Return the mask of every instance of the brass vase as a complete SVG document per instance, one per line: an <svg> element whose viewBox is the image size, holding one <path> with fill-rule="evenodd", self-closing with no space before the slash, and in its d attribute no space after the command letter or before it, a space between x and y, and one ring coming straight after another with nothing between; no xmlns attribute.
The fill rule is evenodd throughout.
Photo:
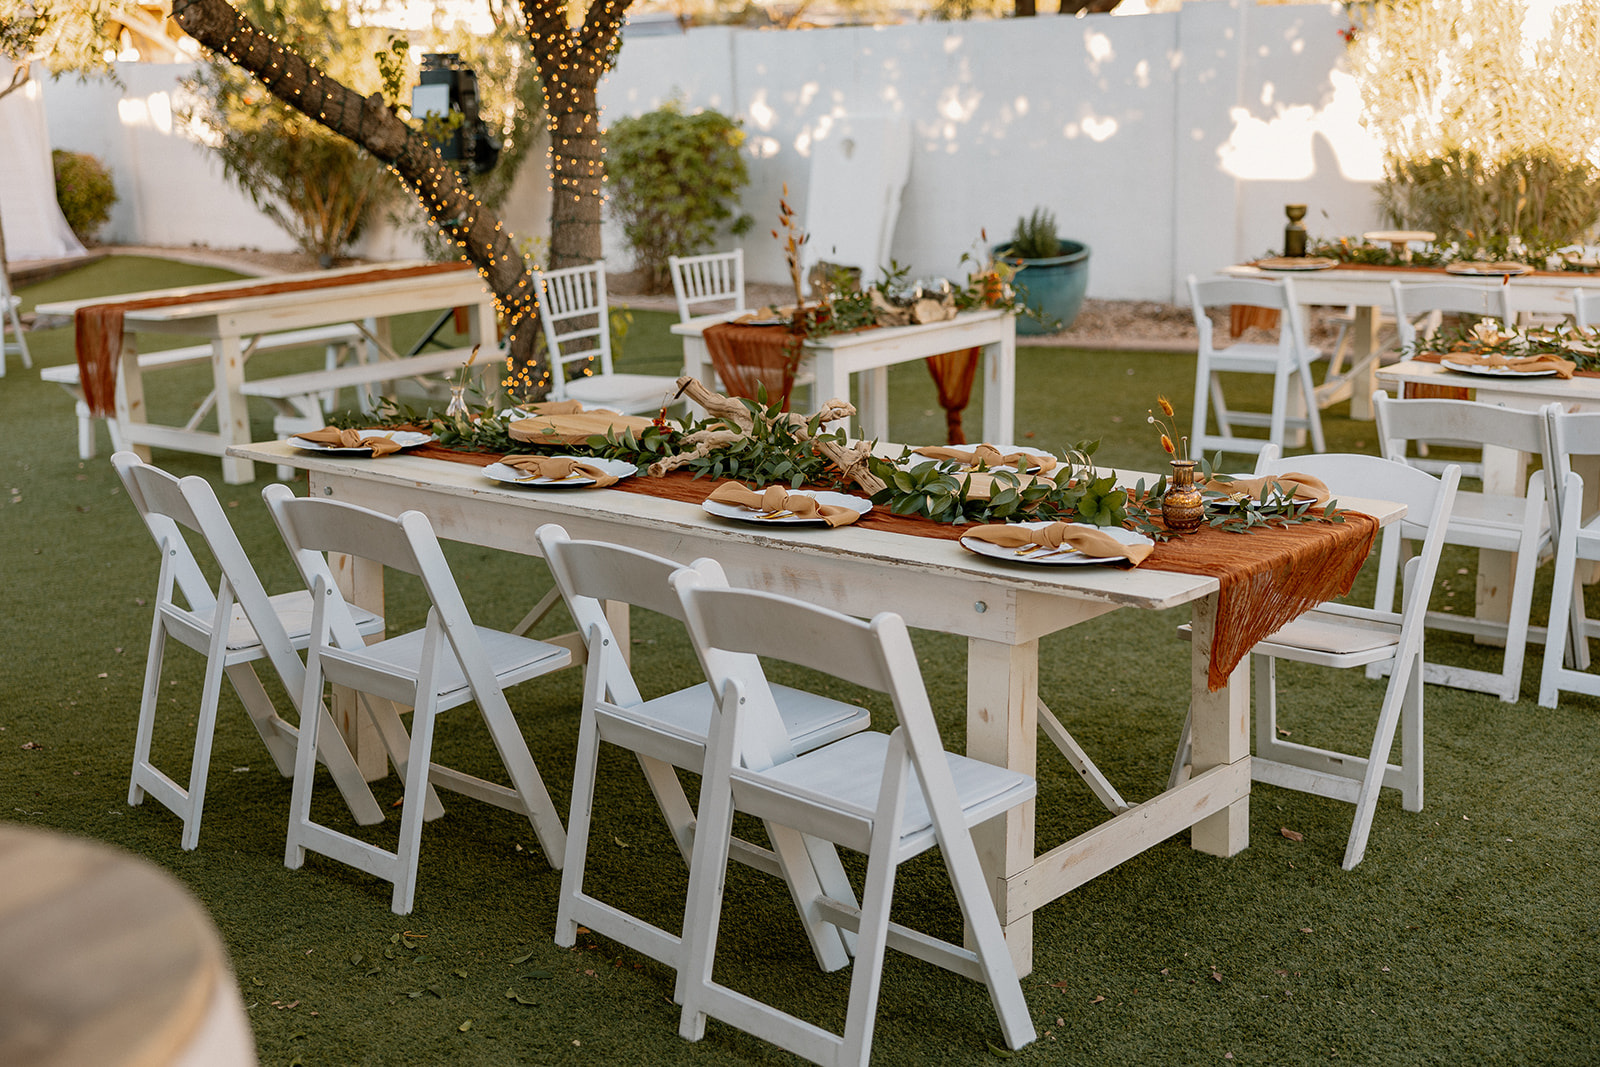
<svg viewBox="0 0 1600 1067"><path fill-rule="evenodd" d="M1195 460L1172 460L1172 477L1162 498L1162 513L1164 524L1169 531L1176 533L1192 532L1200 527L1204 518L1204 505L1202 491L1195 485L1194 478Z"/></svg>

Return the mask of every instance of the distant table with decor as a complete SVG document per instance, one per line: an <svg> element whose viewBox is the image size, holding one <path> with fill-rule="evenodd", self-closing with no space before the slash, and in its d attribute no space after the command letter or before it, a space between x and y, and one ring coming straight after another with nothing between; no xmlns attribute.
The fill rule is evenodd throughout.
<svg viewBox="0 0 1600 1067"><path fill-rule="evenodd" d="M1353 342L1349 395L1353 419L1373 419L1371 394L1375 387L1373 373L1377 361L1367 358L1378 349L1378 311L1394 312L1390 283L1444 282L1490 286L1508 285L1511 314L1529 313L1564 315L1572 313L1572 292L1574 288L1600 289L1600 273L1534 270L1517 276L1456 274L1439 267L1386 266L1343 264L1328 269L1266 270L1249 263L1224 267L1219 273L1240 278L1263 278L1292 277L1297 299L1304 304L1355 308L1355 319L1350 329Z"/></svg>
<svg viewBox="0 0 1600 1067"><path fill-rule="evenodd" d="M1015 316L1004 310L986 309L962 312L952 319L921 325L875 328L808 339L803 343L801 365L809 368L814 376L812 411L831 398L850 399L850 376L859 375L858 425L848 431L865 439L889 440L887 367L908 361L980 349L980 369L984 385L982 440L994 443L1012 443L1014 435L1015 383ZM671 326L671 331L684 339L684 373L709 384L717 380L712 355L703 336L709 327L729 322L730 314L699 317ZM781 337L784 326L765 327Z"/></svg>
<svg viewBox="0 0 1600 1067"><path fill-rule="evenodd" d="M1375 501L1340 500L1354 514L1346 524L1314 524L1245 535L1209 530L1163 545L1135 570L1108 565L1052 566L992 559L960 547L961 528L876 508L848 526L754 525L713 517L700 505L717 483L678 472L662 478L630 477L609 488L542 490L505 485L483 472L498 456L449 453L429 444L410 454L363 460L305 452L281 442L237 447L240 458L306 469L309 493L394 514L413 508L428 515L440 537L531 556L539 554L533 531L543 522L558 522L574 536L618 542L684 562L706 555L719 559L734 583L794 596L859 617L895 610L911 625L967 638L966 755L1035 774L1041 729L1080 771L1110 815L1090 831L1037 853L1032 802L975 830L975 837L1009 944L1023 974L1031 970L1032 914L1038 908L1188 827L1194 849L1228 857L1247 847L1250 773L1248 652L1255 641L1313 604L1340 594L1332 587L1358 571L1378 526L1401 518L1404 507ZM1187 683L1172 691L1173 737L1186 709L1194 716L1193 776L1142 802L1123 802L1039 697L1039 639L1122 607L1157 610L1185 605L1192 609L1193 645L1170 641L1170 654L1189 664ZM381 610L382 568L333 560L349 601ZM386 773L377 737L354 734L351 748L369 776ZM349 734L369 721L335 696L334 717ZM623 648L629 648L625 616L613 621ZM582 659L582 645L571 635L563 641ZM1127 485L1140 475L1117 471Z"/></svg>
<svg viewBox="0 0 1600 1067"><path fill-rule="evenodd" d="M254 480L252 465L227 454L229 448L251 440L246 397L242 391L248 337L371 319L366 331L370 345L391 358L390 317L415 311L467 308L467 328L473 340L495 341L495 301L474 269L458 264L397 263L380 267L362 266L38 305L39 315L75 317L81 384L93 415L116 418L121 437L147 460L150 445L222 457L224 481L234 485ZM199 336L210 340L218 431L149 423L135 333Z"/></svg>

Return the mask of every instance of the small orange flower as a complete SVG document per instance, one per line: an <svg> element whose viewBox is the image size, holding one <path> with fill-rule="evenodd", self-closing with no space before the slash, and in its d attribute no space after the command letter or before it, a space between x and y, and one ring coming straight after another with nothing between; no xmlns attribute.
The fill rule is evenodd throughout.
<svg viewBox="0 0 1600 1067"><path fill-rule="evenodd" d="M1164 415L1170 418L1175 416L1175 412L1173 406L1165 396L1158 396L1158 404Z"/></svg>
<svg viewBox="0 0 1600 1067"><path fill-rule="evenodd" d="M1166 434L1161 434L1161 443L1163 448L1166 453L1175 455L1176 451L1175 447L1170 437Z"/></svg>

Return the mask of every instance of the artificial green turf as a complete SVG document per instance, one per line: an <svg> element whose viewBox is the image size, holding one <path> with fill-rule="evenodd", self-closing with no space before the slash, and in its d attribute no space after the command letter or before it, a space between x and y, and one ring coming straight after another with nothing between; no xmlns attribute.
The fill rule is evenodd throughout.
<svg viewBox="0 0 1600 1067"><path fill-rule="evenodd" d="M425 831L415 913L392 916L387 885L315 855L297 872L281 865L288 791L230 691L223 696L199 850L181 852L178 820L153 801L132 809L124 802L158 559L106 460L77 461L71 401L12 359L0 387L0 418L11 433L0 483L0 569L8 601L0 627L0 816L122 845L177 874L210 909L231 954L264 1064L795 1063L794 1057L718 1023L694 1046L677 1037L669 970L594 936L568 952L552 945L557 881L524 819L447 793L448 814ZM1427 689L1427 808L1411 814L1385 793L1364 864L1340 871L1349 806L1261 785L1251 795L1251 848L1227 861L1191 852L1183 833L1044 908L1034 917L1035 972L1023 982L1041 1040L1015 1057L1021 1063L1248 1063L1599 1062L1595 782L1600 779L1600 702L1566 695L1555 712L1534 706L1540 648L1531 645L1521 704L1434 687ZM1184 613L1117 612L1041 641L1041 694L1127 797L1140 799L1162 788L1188 688L1187 649L1172 636ZM1144 414L1159 391L1188 407L1194 361L1183 356L1021 348L1017 421L1045 448L1101 436L1104 463L1148 468L1162 459ZM818 975L780 885L738 867L730 873L718 974L837 1026L849 974ZM999 1033L981 987L891 952L873 1045L876 1064L977 1063ZM675 926L686 878L635 769L624 754L605 752L589 880L652 919ZM1351 673L1292 668L1283 668L1283 726L1302 739L1363 750L1382 685ZM511 691L513 704L558 807L570 786L579 680L567 672ZM509 627L550 583L540 563L529 558L452 545L450 557L479 622ZM293 572L253 486L221 486L215 459L158 452L163 468L212 480L271 591L290 588ZM218 272L117 257L22 291L26 302L212 280ZM201 660L176 647L163 677L156 762L186 778ZM1047 742L1040 748L1039 842L1087 829L1104 814ZM963 748L964 654L959 639L919 632L918 652L948 746ZM650 693L686 685L696 674L682 631L642 614L633 631L636 673ZM905 869L896 896L899 917L947 935L956 932L954 904L933 856ZM913 364L891 371L893 436L936 441L944 425L925 371ZM678 357L666 314L637 312L622 359L632 369L670 373ZM439 731L439 759L489 768L493 750L466 708ZM205 372L170 371L151 392L157 417L182 416L205 391ZM397 629L420 624L423 605L414 584L391 579L386 614ZM1350 423L1337 408L1326 420L1331 448L1376 451L1371 424ZM1471 555L1452 551L1437 605L1472 599ZM1434 633L1429 649L1436 659L1492 667L1498 654ZM71 360L69 328L30 334L36 366ZM347 826L324 775L318 811ZM313 350L272 358L282 370L321 359ZM251 407L257 437L270 436L270 411ZM374 786L383 804L399 796L393 777ZM1534 614L1542 619L1550 581L1546 566ZM370 836L392 841L394 819Z"/></svg>

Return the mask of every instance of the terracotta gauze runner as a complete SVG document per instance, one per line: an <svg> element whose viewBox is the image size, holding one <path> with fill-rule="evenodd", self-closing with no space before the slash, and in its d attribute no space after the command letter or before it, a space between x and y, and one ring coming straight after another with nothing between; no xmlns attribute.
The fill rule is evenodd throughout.
<svg viewBox="0 0 1600 1067"><path fill-rule="evenodd" d="M1255 644L1318 604L1347 595L1372 547L1379 526L1374 517L1344 510L1342 523L1309 523L1286 527L1257 528L1245 534L1206 528L1157 544L1141 568L1216 577L1220 585L1218 620L1208 673L1208 687L1219 690ZM679 471L663 477L640 476L619 482L613 490L699 504L722 483ZM971 532L975 527L938 523L923 517L892 515L887 508L876 507L855 522L860 528L954 541ZM422 445L410 454L484 466L502 459L498 455L452 451L436 445Z"/></svg>
<svg viewBox="0 0 1600 1067"><path fill-rule="evenodd" d="M788 411L798 365L802 355L801 339L786 327L745 325L740 323L718 323L706 328L702 335L714 367L727 395L756 400L759 387L764 387L768 405L778 400L781 410Z"/></svg>
<svg viewBox="0 0 1600 1067"><path fill-rule="evenodd" d="M125 312L157 307L179 306L210 301L361 284L374 281L462 270L465 264L452 263L367 271L330 278L314 278L225 289L209 288L181 295L129 300L80 307L75 314L75 334L80 383L90 412L97 417L111 417L114 412L117 366L123 342Z"/></svg>

